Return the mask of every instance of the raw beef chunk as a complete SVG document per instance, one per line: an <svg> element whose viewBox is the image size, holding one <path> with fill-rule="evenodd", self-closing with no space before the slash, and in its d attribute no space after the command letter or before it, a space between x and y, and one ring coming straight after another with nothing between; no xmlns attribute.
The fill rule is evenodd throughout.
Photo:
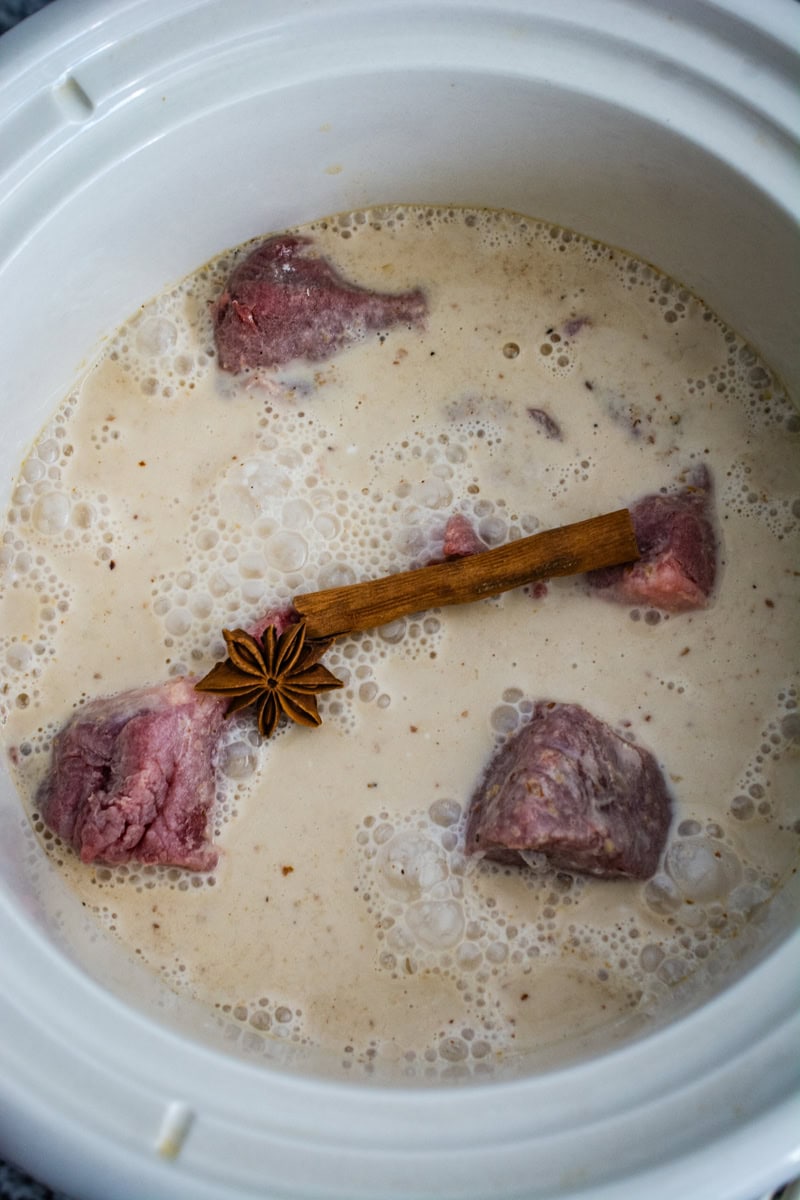
<svg viewBox="0 0 800 1200"><path fill-rule="evenodd" d="M471 801L466 831L466 851L510 863L522 863L543 854L553 867L607 877L649 878L656 870L671 820L671 799L655 758L647 751L625 740L579 705L541 701L536 703L530 721L498 750Z"/></svg>
<svg viewBox="0 0 800 1200"><path fill-rule="evenodd" d="M443 554L446 559L465 557L478 553L487 549L486 545L479 536L470 522L463 514L457 513L448 519L444 532Z"/></svg>
<svg viewBox="0 0 800 1200"><path fill-rule="evenodd" d="M715 584L717 565L717 543L712 516L710 474L705 466L696 469L686 487L674 493L658 493L646 496L633 505L630 510L641 557L635 564L600 569L588 573L586 578L591 587L607 598L624 603L646 605L673 612L705 608Z"/></svg>
<svg viewBox="0 0 800 1200"><path fill-rule="evenodd" d="M260 620L248 629L249 633L259 641L265 631L270 625L274 626L278 637L288 628L299 621L299 615L292 605L289 604L281 607L277 607L266 612Z"/></svg>
<svg viewBox="0 0 800 1200"><path fill-rule="evenodd" d="M74 848L84 862L122 863L132 861L166 864L202 871L213 869L219 854L208 842L208 814L215 795L214 759L225 706L216 699L197 694L191 680L179 679L161 686L131 691L117 697L92 701L77 713L55 738L51 768L38 796L40 812L51 829Z"/></svg>
<svg viewBox="0 0 800 1200"><path fill-rule="evenodd" d="M232 272L224 292L212 309L219 365L233 374L249 368L279 366L301 357L316 362L328 358L369 331L385 330L398 324L422 327L427 311L425 295L419 290L397 294L374 293L346 281L327 260L310 252L311 238L281 235L266 240Z"/></svg>

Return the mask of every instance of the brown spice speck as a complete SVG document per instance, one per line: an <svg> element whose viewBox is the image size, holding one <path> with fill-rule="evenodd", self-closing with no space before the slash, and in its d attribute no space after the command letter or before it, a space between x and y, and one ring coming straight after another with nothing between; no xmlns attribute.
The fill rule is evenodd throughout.
<svg viewBox="0 0 800 1200"><path fill-rule="evenodd" d="M283 865L281 868L282 875L285 877L294 872L294 867L290 865Z"/></svg>

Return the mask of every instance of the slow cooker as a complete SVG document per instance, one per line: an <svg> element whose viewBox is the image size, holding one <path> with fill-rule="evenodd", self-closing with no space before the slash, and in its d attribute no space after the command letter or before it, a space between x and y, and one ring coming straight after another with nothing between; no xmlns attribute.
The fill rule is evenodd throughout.
<svg viewBox="0 0 800 1200"><path fill-rule="evenodd" d="M643 256L683 282L754 344L798 396L800 349L794 320L800 260L797 250L798 7L786 0L573 0L561 5L531 0L58 0L0 42L0 292L3 502L7 501L22 452L106 336L140 304L226 246L327 213L378 203L423 201L509 208L565 225ZM86 1200L367 1198L657 1200L749 1200L800 1173L800 944L790 886L710 998L697 997L671 1021L618 1047L554 1069L450 1086L346 1083L313 1062L256 1061L227 1047L215 1022L145 976L74 910L76 902L36 858L18 799L5 773L0 781L0 1150L49 1183Z"/></svg>

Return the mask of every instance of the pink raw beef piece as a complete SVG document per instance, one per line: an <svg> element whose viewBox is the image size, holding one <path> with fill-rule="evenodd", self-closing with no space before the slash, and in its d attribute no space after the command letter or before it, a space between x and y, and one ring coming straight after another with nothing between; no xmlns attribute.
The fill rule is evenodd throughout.
<svg viewBox="0 0 800 1200"><path fill-rule="evenodd" d="M211 871L218 861L218 851L209 843L208 818L215 794L215 757L225 707L218 699L196 692L193 679L178 679L167 683L89 702L65 725L54 741L51 769L38 794L38 806L47 825L76 851L83 862L124 863L130 861L171 865L197 871Z"/></svg>
<svg viewBox="0 0 800 1200"><path fill-rule="evenodd" d="M706 607L715 585L718 552L711 499L712 487L710 473L704 465L692 473L686 486L676 492L651 494L637 501L630 510L641 556L635 564L599 569L586 575L590 587L606 598L628 604L649 606L671 612L683 612Z"/></svg>
<svg viewBox="0 0 800 1200"><path fill-rule="evenodd" d="M287 605L271 609L247 631L259 641L266 629L271 625L275 627L276 636L280 636L288 628L299 621L299 615L292 605Z"/></svg>
<svg viewBox="0 0 800 1200"><path fill-rule="evenodd" d="M488 548L479 536L470 521L463 514L457 513L448 519L444 532L443 554L446 559L465 557L484 551Z"/></svg>
<svg viewBox="0 0 800 1200"><path fill-rule="evenodd" d="M212 313L219 365L224 370L235 374L251 368L280 366L297 359L321 362L372 331L384 331L399 324L423 328L427 312L426 296L420 289L398 294L372 292L345 280L328 260L314 254L312 238L280 234L263 242L232 272L224 291L212 308Z"/></svg>
<svg viewBox="0 0 800 1200"><path fill-rule="evenodd" d="M80 709L54 739L50 768L37 797L43 820L87 862L122 863L133 861L177 866L199 871L213 870L219 855L208 839L208 815L214 799L217 746L226 706L222 699L195 691L195 679L180 678L159 686L136 689L112 697L95 699ZM291 604L269 610L250 630L259 639L268 625L274 625L278 636L299 619Z"/></svg>
<svg viewBox="0 0 800 1200"><path fill-rule="evenodd" d="M497 751L471 801L465 835L467 852L519 866L540 854L555 868L606 877L648 878L655 872L666 841L672 814L671 798L659 766L650 752L621 738L608 726L579 705L537 701L529 721Z"/></svg>

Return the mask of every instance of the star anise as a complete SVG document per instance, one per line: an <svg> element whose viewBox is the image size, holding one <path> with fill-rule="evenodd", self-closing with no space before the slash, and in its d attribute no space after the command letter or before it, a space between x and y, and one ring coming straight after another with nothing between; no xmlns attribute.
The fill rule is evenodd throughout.
<svg viewBox="0 0 800 1200"><path fill-rule="evenodd" d="M229 656L224 662L217 663L207 675L195 685L198 690L217 693L231 698L225 713L226 717L252 704L256 705L258 728L263 737L270 737L283 714L305 726L318 726L321 722L317 707L316 694L344 686L319 660L335 639L307 639L305 621L292 624L279 637L274 626L268 626L259 641L244 630L222 630Z"/></svg>

